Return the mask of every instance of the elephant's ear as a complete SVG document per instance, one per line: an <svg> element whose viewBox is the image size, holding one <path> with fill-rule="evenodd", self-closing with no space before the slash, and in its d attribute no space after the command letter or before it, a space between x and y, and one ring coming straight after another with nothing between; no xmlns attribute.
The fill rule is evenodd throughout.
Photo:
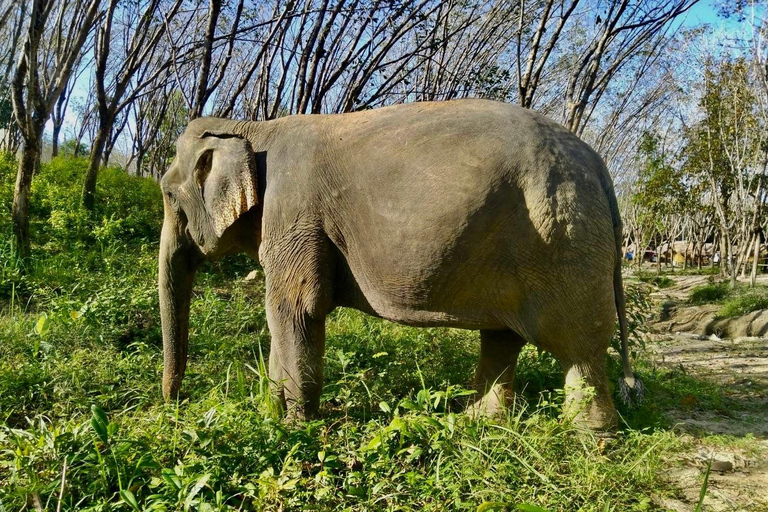
<svg viewBox="0 0 768 512"><path fill-rule="evenodd" d="M200 136L205 149L198 157L194 178L204 203L212 229L217 239L242 215L258 204L255 156L250 144L246 139L227 133L217 133L206 131Z"/></svg>

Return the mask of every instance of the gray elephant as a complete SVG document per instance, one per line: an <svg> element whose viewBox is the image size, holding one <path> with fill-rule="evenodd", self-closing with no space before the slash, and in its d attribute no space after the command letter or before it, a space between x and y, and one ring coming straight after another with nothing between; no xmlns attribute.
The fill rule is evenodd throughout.
<svg viewBox="0 0 768 512"><path fill-rule="evenodd" d="M322 385L326 317L336 306L351 307L384 319L412 326L443 326L480 330L479 396L472 410L492 415L499 411L512 384L519 351L528 342L552 353L564 367L568 406L578 411L577 420L595 429L615 425L616 415L606 378L606 355L618 313L623 348L624 382L631 388L635 385L627 354L627 332L621 271L621 223L611 179L601 158L586 144L557 124L530 110L485 99L407 104L346 114L291 116L263 123L207 118L192 121L177 142L177 156L162 180L165 213L159 260L159 287L164 348L163 394L167 398L176 397L186 368L190 295L196 268L203 260L243 251L260 260L266 276L266 310L271 339L269 375L290 416L301 419L317 414Z"/></svg>

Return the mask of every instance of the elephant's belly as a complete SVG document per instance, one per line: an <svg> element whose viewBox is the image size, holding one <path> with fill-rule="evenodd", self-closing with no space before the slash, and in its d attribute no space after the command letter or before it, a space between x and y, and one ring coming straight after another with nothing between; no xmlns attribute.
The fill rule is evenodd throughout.
<svg viewBox="0 0 768 512"><path fill-rule="evenodd" d="M352 306L374 316L405 325L420 327L449 327L467 329L503 329L507 326L490 314L483 314L480 310L469 313L458 314L448 312L387 306L370 309L364 306L360 307Z"/></svg>
<svg viewBox="0 0 768 512"><path fill-rule="evenodd" d="M453 286L449 288L420 280L415 276L400 275L390 279L373 281L359 277L355 278L348 273L348 277L337 284L336 305L354 308L380 318L405 325L423 327L449 327L471 329L506 329L510 310L509 306L501 308L498 300L488 296L489 290L481 286L476 287L469 283L459 283L454 279ZM441 280L444 285L446 280Z"/></svg>

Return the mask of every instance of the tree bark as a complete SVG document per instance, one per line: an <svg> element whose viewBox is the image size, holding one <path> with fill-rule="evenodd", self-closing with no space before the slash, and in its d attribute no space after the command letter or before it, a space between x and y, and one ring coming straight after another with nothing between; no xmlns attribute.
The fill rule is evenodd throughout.
<svg viewBox="0 0 768 512"><path fill-rule="evenodd" d="M104 149L108 135L109 126L102 123L98 130L92 145L89 163L84 182L82 198L83 206L89 211L93 211L95 200L95 192L99 168L100 168Z"/></svg>
<svg viewBox="0 0 768 512"><path fill-rule="evenodd" d="M762 233L758 232L755 237L754 248L753 252L754 256L750 277L750 287L756 287L756 276L759 263L761 234Z"/></svg>
<svg viewBox="0 0 768 512"><path fill-rule="evenodd" d="M59 139L60 133L62 126L62 124L58 122L54 122L52 129L52 150L51 157L58 157L59 147Z"/></svg>
<svg viewBox="0 0 768 512"><path fill-rule="evenodd" d="M16 252L21 258L28 259L31 254L31 246L29 230L29 198L32 178L39 165L42 149L42 137L38 136L24 141L21 159L19 161L12 208L12 216L16 246Z"/></svg>

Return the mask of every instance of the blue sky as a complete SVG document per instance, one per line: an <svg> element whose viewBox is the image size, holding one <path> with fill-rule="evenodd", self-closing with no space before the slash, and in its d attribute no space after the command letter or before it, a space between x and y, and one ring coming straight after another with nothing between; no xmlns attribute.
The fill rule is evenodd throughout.
<svg viewBox="0 0 768 512"><path fill-rule="evenodd" d="M717 23L721 23L725 20L717 16L716 0L702 0L689 10L688 15L684 23L687 26L693 26L705 23L713 24Z"/></svg>
<svg viewBox="0 0 768 512"><path fill-rule="evenodd" d="M709 24L721 29L731 27L735 29L739 28L739 23L734 19L725 19L717 15L717 4L724 0L702 0L691 8L681 20L682 25L688 27L692 27L704 24ZM79 79L75 87L73 94L73 100L83 100L87 94L87 90L89 86L89 72L87 69ZM62 135L63 139L71 136L70 130L77 124L77 115L73 110L71 101L70 108L65 116L65 118ZM46 129L46 134L50 136L52 124L50 120Z"/></svg>

